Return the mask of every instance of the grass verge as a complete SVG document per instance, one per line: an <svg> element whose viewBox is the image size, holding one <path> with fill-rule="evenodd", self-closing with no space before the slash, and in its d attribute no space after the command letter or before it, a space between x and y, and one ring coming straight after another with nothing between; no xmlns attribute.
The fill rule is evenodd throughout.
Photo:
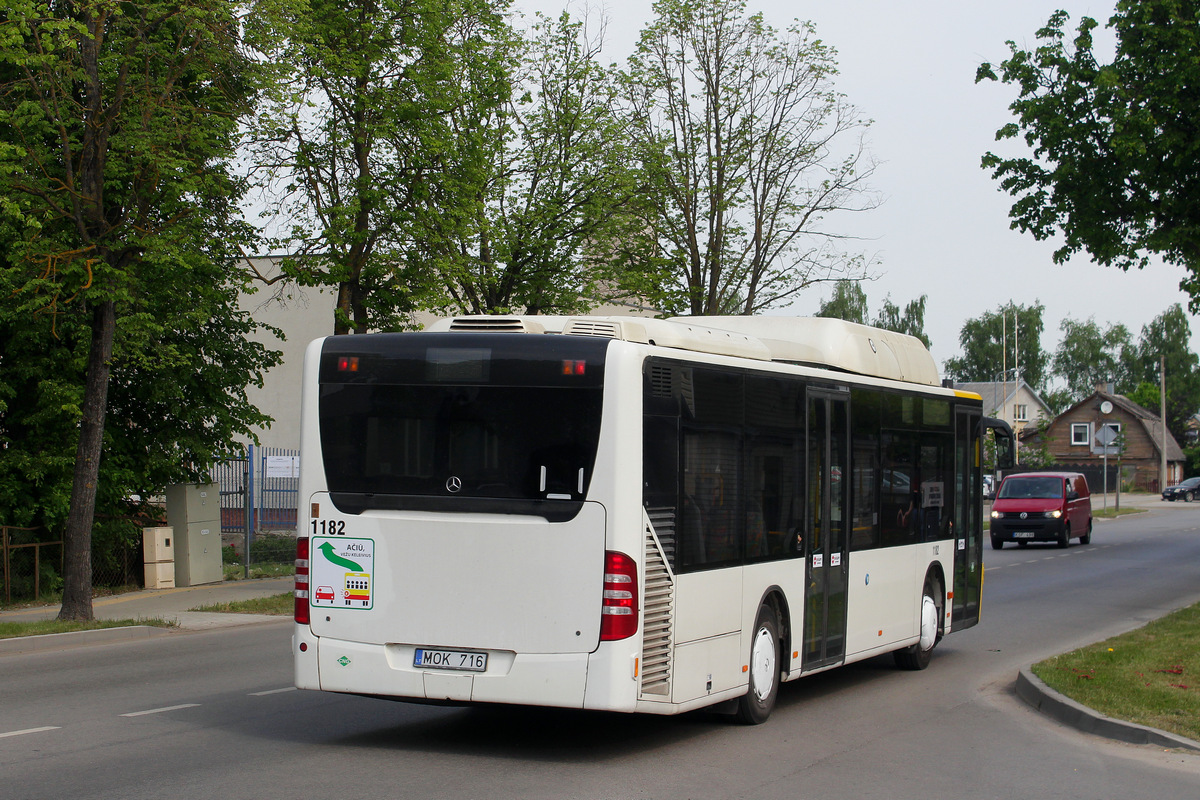
<svg viewBox="0 0 1200 800"><path fill-rule="evenodd" d="M80 631L135 626L177 627L177 622L155 618L150 619L94 620L85 622L75 621L46 620L31 622L0 622L0 639L74 632Z"/></svg>
<svg viewBox="0 0 1200 800"><path fill-rule="evenodd" d="M1064 695L1107 716L1149 726L1200 741L1200 603L1170 614L1139 629L1105 641L1043 661L1033 667L1034 674L1049 686Z"/></svg>
<svg viewBox="0 0 1200 800"><path fill-rule="evenodd" d="M247 578L254 579L295 575L295 567L294 562L282 563L267 562L262 564L253 564L247 569L243 564L231 563L223 564L223 575L225 580L241 580Z"/></svg>
<svg viewBox="0 0 1200 800"><path fill-rule="evenodd" d="M289 616L294 613L294 592L287 592L260 598L213 604L190 609L191 611L230 613L263 614Z"/></svg>

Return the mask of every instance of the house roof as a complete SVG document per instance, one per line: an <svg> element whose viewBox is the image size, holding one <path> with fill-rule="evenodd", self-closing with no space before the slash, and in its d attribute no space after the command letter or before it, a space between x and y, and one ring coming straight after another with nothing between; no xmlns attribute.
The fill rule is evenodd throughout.
<svg viewBox="0 0 1200 800"><path fill-rule="evenodd" d="M1048 406L1031 385L1021 379L1019 381L997 382L956 382L953 388L964 391L972 392L981 396L985 408L990 414L998 409L1002 409L1014 399L1023 388L1032 396L1045 417L1051 417L1052 413Z"/></svg>
<svg viewBox="0 0 1200 800"><path fill-rule="evenodd" d="M1061 417L1083 406L1107 400L1113 403L1114 407L1121 410L1144 428L1155 448L1161 451L1161 443L1165 435L1167 460L1174 462L1187 460L1182 449L1168 428L1164 432L1164 425L1159 416L1124 396L1098 390L1070 407Z"/></svg>

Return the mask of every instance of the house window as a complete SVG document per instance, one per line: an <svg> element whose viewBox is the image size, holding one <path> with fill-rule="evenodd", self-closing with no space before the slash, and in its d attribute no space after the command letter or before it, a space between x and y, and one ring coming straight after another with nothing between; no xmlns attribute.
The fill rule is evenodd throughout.
<svg viewBox="0 0 1200 800"><path fill-rule="evenodd" d="M1028 421L1028 408L1026 404L1014 404L1014 421L1021 422Z"/></svg>
<svg viewBox="0 0 1200 800"><path fill-rule="evenodd" d="M1090 441L1090 424L1086 423L1073 423L1071 427L1071 446L1088 446Z"/></svg>

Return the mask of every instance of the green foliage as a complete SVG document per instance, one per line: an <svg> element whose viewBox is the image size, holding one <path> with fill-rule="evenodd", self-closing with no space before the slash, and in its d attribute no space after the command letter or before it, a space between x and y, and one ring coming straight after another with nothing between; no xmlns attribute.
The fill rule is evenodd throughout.
<svg viewBox="0 0 1200 800"><path fill-rule="evenodd" d="M1022 137L1033 155L1007 158L988 152L982 164L1015 200L1009 211L1013 226L1041 240L1062 234L1053 258L1060 263L1085 249L1097 263L1124 268L1145 266L1153 253L1188 270L1180 287L1189 294L1191 311L1200 311L1200 136L1200 97L1193 88L1200 84L1200 19L1194 3L1177 0L1119 0L1108 25L1116 34L1116 52L1110 64L1099 63L1093 50L1096 20L1083 16L1073 39L1067 37L1067 13L1058 10L1037 34L1038 47L1026 50L1009 41L1010 56L996 68L986 62L978 68L976 80L997 80L1017 86L1020 94L1010 107L1016 119L997 130L997 141Z"/></svg>
<svg viewBox="0 0 1200 800"><path fill-rule="evenodd" d="M1055 457L1050 450L1050 443L1047 432L1053 420L1046 417L1042 417L1037 420L1035 428L1036 432L1029 445L1020 445L1017 452L1017 461L1021 467L1032 469L1045 469L1053 467L1057 462Z"/></svg>
<svg viewBox="0 0 1200 800"><path fill-rule="evenodd" d="M1141 382L1132 392L1124 393L1128 399L1146 409L1152 411L1157 417L1161 404L1161 393L1158 385L1147 382Z"/></svg>
<svg viewBox="0 0 1200 800"><path fill-rule="evenodd" d="M1137 370L1133 376L1135 380L1152 384L1157 387L1160 382L1160 361L1165 366L1166 384L1166 420L1168 428L1177 441L1183 442L1188 432L1188 422L1200 407L1200 356L1190 350L1190 320L1180 304L1175 304L1142 328L1137 351ZM1158 400L1149 408L1157 413L1159 406Z"/></svg>
<svg viewBox="0 0 1200 800"><path fill-rule="evenodd" d="M869 320L866 294L858 281L840 280L835 282L833 294L829 300L822 302L816 316L837 318L860 324L869 324L883 329L911 335L919 339L929 349L931 342L924 329L924 318L927 299L925 295L908 303L902 310L891 301L890 296L885 298L879 314L874 320Z"/></svg>
<svg viewBox="0 0 1200 800"><path fill-rule="evenodd" d="M1188 476L1200 475L1200 441L1184 448L1184 452L1186 459L1185 475Z"/></svg>
<svg viewBox="0 0 1200 800"><path fill-rule="evenodd" d="M643 200L643 229L653 237L654 259L648 265L660 276L650 299L655 306L671 313L712 314L750 314L786 303L815 282L863 272L862 258L839 251L825 227L827 217L840 211L869 209L877 204L866 183L875 168L861 141L867 124L833 87L837 56L808 23L795 23L782 33L766 24L761 14L748 14L744 0L657 0L654 20L646 27L622 77L625 111L636 152Z"/></svg>
<svg viewBox="0 0 1200 800"><path fill-rule="evenodd" d="M296 541L294 537L287 535L260 534L255 535L251 540L250 555L249 563L254 565L267 563L294 564L296 556Z"/></svg>
<svg viewBox="0 0 1200 800"><path fill-rule="evenodd" d="M834 283L834 289L830 299L822 302L816 315L817 317L835 318L859 324L868 324L868 308L867 297L859 281L849 280L839 280Z"/></svg>
<svg viewBox="0 0 1200 800"><path fill-rule="evenodd" d="M497 34L494 58L511 66L512 95L484 91L489 83L480 81L478 90L448 112L449 125L440 162L430 165L409 237L408 261L438 279L446 300L437 310L452 313L578 313L616 292L640 292L647 286L640 273L626 267L644 258L644 237L629 209L635 199L626 131L614 111L616 89L611 72L600 64L600 44L588 39L586 26L564 14L556 20L538 15L524 43ZM448 200L466 209L460 218L444 213ZM468 177L460 177L464 164L473 166Z"/></svg>
<svg viewBox="0 0 1200 800"><path fill-rule="evenodd" d="M480 195L487 180L493 141L500 133L491 115L510 96L511 34L501 15L502 0L350 0L312 0L284 11L280 23L288 35L279 37L271 57L285 78L254 123L252 148L258 178L272 191L266 198L272 215L287 221L277 245L295 256L283 262L286 274L303 285L332 287L338 291L333 333L409 327L414 310L446 302L427 258L413 258L408 250L430 209L452 230L476 225Z"/></svg>
<svg viewBox="0 0 1200 800"><path fill-rule="evenodd" d="M873 324L877 327L910 335L920 340L927 348L931 347L931 341L924 329L924 324L927 296L923 295L918 298L908 302L903 311L891 301L890 296L885 298L879 314Z"/></svg>
<svg viewBox="0 0 1200 800"><path fill-rule="evenodd" d="M1019 377L1038 391L1044 387L1047 376L1048 357L1041 345L1044 306L1039 302L1031 306L1006 304L994 312L986 312L980 317L966 320L961 330L960 339L963 355L950 358L944 363L946 376L960 382L986 382L1002 380L1001 373L1010 370L1019 370Z"/></svg>
<svg viewBox="0 0 1200 800"><path fill-rule="evenodd" d="M1129 330L1122 324L1110 325L1103 329L1091 318L1082 322L1066 318L1061 323L1062 338L1051 360L1052 372L1066 382L1071 404L1089 396L1098 385L1114 382L1118 393L1125 394L1135 369L1136 353Z"/></svg>
<svg viewBox="0 0 1200 800"><path fill-rule="evenodd" d="M67 572L62 613L90 616L91 522L96 515L117 520L116 540L132 534L130 495L154 492L173 480L197 476L211 457L266 420L245 399L245 386L276 362L278 356L246 338L257 326L236 309L237 292L245 280L235 260L252 235L236 218L244 186L229 173L242 117L251 111L261 65L241 48L239 20L232 2L150 0L136 4L88 0L70 4L24 0L11 4L0 23L0 241L0 334L7 344L0 365L0 512L12 521L64 530Z"/></svg>

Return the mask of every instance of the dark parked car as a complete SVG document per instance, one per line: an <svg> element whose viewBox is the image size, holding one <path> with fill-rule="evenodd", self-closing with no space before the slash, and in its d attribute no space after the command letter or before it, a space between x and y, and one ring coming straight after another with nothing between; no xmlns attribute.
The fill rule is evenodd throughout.
<svg viewBox="0 0 1200 800"><path fill-rule="evenodd" d="M1174 501L1179 498L1187 502L1191 502L1196 496L1200 495L1200 477L1193 477L1186 479L1177 485L1166 487L1162 493L1162 499L1170 501Z"/></svg>

